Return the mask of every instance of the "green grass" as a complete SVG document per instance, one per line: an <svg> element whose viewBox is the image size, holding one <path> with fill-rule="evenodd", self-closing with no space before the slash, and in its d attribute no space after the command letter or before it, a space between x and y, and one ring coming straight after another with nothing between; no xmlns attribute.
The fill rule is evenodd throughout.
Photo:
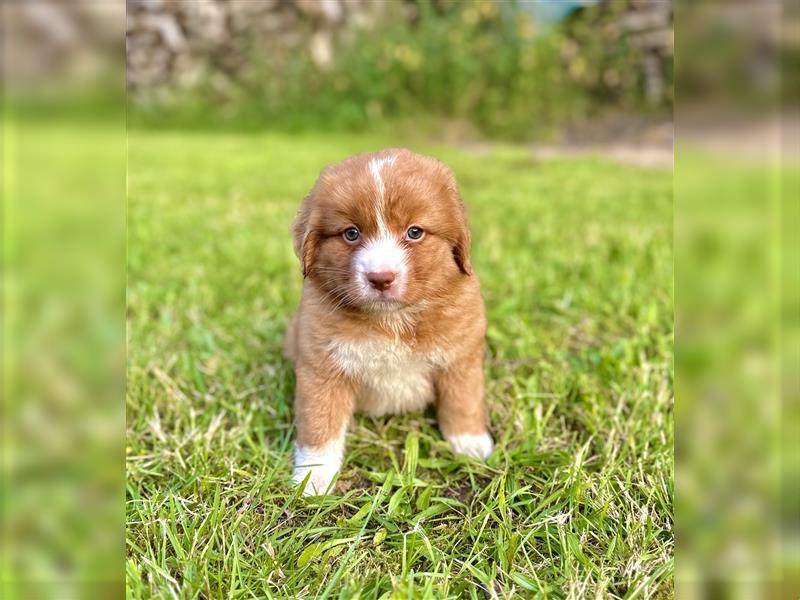
<svg viewBox="0 0 800 600"><path fill-rule="evenodd" d="M474 264L481 279L488 312L487 396L497 448L487 465L454 456L442 440L431 412L380 419L359 416L350 434L337 497L299 498L290 485L294 373L282 354L283 329L298 300L302 281L288 232L295 210L323 165L355 152L398 143L394 140L332 135L293 136L132 132L129 149L127 586L129 598L395 597L400 598L573 597L665 598L673 596L672 179L668 171L646 171L593 159L535 162L521 149L501 148L479 157L448 148L414 148L446 159L456 171L472 219Z"/></svg>

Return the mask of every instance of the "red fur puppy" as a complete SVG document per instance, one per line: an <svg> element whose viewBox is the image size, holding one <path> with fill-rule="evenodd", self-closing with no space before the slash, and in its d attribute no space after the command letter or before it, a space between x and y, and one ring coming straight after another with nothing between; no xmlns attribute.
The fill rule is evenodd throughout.
<svg viewBox="0 0 800 600"><path fill-rule="evenodd" d="M347 426L356 411L379 415L417 410L435 401L441 431L456 452L486 459L493 449L483 395L483 358L486 323L479 282L470 265L469 232L464 209L452 171L440 161L399 148L358 155L326 168L301 206L293 228L294 248L301 261L305 280L299 309L287 332L287 355L294 361L296 376L295 408L297 431L293 480L298 485L311 472L305 494L325 493L342 464Z"/></svg>

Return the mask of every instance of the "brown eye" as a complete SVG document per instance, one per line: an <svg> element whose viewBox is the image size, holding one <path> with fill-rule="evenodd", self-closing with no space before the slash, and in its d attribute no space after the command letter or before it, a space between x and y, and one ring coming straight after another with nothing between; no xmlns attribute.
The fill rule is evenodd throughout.
<svg viewBox="0 0 800 600"><path fill-rule="evenodd" d="M343 235L344 239L349 242L354 242L359 239L360 235L359 230L355 227L349 227L343 231Z"/></svg>
<svg viewBox="0 0 800 600"><path fill-rule="evenodd" d="M422 238L424 234L424 230L422 228L415 226L411 226L407 231L406 237L410 240L418 240Z"/></svg>

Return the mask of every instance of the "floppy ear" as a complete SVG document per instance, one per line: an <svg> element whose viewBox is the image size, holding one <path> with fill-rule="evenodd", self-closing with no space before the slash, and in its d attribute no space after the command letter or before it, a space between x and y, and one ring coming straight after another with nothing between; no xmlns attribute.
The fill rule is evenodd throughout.
<svg viewBox="0 0 800 600"><path fill-rule="evenodd" d="M318 242L318 237L311 228L310 221L313 189L305 198L293 223L293 244L295 253L301 261L302 272L304 277L308 276L312 268L315 259Z"/></svg>
<svg viewBox="0 0 800 600"><path fill-rule="evenodd" d="M455 262L462 273L468 276L472 274L472 268L470 256L470 234L467 217L466 208L461 197L454 174L450 168L441 161L437 161L439 168L444 172L446 193L450 198L453 206L454 228L451 235L452 251Z"/></svg>
<svg viewBox="0 0 800 600"><path fill-rule="evenodd" d="M457 232L452 250L454 259L461 272L467 275L472 275L472 269L470 255L470 235L465 206L458 195L458 206L459 204Z"/></svg>

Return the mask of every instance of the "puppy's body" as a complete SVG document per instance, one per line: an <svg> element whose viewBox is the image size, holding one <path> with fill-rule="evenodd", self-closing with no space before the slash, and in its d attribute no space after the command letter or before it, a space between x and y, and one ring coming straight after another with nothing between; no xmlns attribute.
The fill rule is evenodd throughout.
<svg viewBox="0 0 800 600"><path fill-rule="evenodd" d="M332 311L332 307L311 282L306 282L299 311L290 328L290 355L299 369L307 363L317 373L326 372L328 377L347 380L352 388L354 410L377 416L421 410L435 399L435 375L482 352L485 323L479 287L475 278L465 279L462 289L453 290L453 298L443 298L440 305L396 315L364 316L341 310Z"/></svg>
<svg viewBox="0 0 800 600"><path fill-rule="evenodd" d="M354 411L361 411L375 416L419 410L435 400L441 429L456 451L485 458L492 450L483 400L483 343L486 325L479 284L469 264L469 237L463 209L452 174L442 163L404 150L391 150L371 155L360 155L326 169L302 206L295 225L295 248L303 263L305 279L301 304L287 334L287 352L294 362L297 378L296 408L297 434L294 481L300 483L311 470L306 493L324 492L341 464L346 428ZM424 232L417 240L415 228Z"/></svg>

